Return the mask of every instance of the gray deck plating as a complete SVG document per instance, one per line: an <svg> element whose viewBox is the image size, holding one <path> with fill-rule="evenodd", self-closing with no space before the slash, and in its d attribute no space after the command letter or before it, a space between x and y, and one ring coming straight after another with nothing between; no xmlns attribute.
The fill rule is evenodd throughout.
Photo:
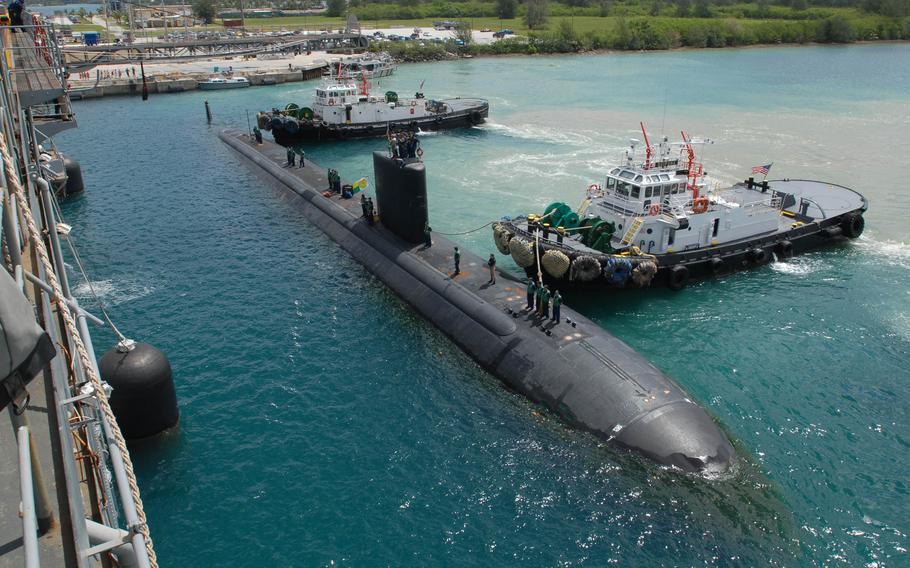
<svg viewBox="0 0 910 568"><path fill-rule="evenodd" d="M406 243L378 225L369 227L361 217L359 200L320 195L328 186L326 171L310 162L306 168L285 168L286 149L273 143L253 144L245 133L225 131L219 137L274 180L301 196L304 214L471 356L508 385L559 413L568 423L637 450L659 462L690 470L727 466L733 456L732 446L704 410L693 403L679 387L631 348L570 308L563 306L563 316L576 322L576 328L564 322L542 324L523 310L525 303L524 283L500 271L498 285L489 285L485 260L467 251L462 252L461 274L453 276L452 254L454 243L437 234L430 249Z"/></svg>

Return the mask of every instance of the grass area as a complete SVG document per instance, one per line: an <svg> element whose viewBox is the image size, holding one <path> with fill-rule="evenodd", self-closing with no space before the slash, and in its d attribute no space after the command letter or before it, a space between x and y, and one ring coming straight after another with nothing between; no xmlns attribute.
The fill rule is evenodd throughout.
<svg viewBox="0 0 910 568"><path fill-rule="evenodd" d="M75 24L70 26L67 26L71 31L76 32L98 32L104 30L104 27L99 25L93 24Z"/></svg>

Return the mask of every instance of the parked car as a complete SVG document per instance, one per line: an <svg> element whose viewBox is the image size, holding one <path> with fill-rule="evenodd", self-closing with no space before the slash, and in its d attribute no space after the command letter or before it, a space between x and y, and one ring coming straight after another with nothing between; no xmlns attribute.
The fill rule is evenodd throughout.
<svg viewBox="0 0 910 568"><path fill-rule="evenodd" d="M480 32L485 33L492 32L492 29L488 28L482 28L480 31Z"/></svg>

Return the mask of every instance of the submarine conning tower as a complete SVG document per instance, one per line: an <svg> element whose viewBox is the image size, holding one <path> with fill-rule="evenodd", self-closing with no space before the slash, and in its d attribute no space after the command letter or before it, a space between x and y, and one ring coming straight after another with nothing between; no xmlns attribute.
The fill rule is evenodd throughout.
<svg viewBox="0 0 910 568"><path fill-rule="evenodd" d="M246 133L223 131L219 137L254 165L270 184L290 190L299 195L301 212L489 372L513 389L557 413L566 423L643 454L656 461L688 471L725 470L734 457L733 447L708 413L696 404L674 382L634 350L568 306L563 305L564 322L542 321L525 309L525 282L499 271L497 285L489 285L485 260L465 249L462 254L460 275L451 274L453 242L435 233L430 248L414 242L422 241L426 209L424 166L401 163L379 152L373 155L382 223L372 226L363 219L359 199L346 199L326 191L326 171L310 161L307 168L284 168L286 149L272 143L255 144Z"/></svg>

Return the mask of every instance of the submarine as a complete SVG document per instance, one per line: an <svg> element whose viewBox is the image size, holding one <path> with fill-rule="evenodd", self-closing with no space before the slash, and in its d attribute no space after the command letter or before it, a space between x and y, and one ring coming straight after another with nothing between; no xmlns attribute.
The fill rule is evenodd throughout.
<svg viewBox="0 0 910 568"><path fill-rule="evenodd" d="M286 168L286 148L267 141L258 143L245 132L223 130L218 137L241 156L267 183L294 192L299 198L303 214L478 363L512 389L555 412L566 423L616 445L639 453L659 463L688 472L725 471L736 457L732 445L710 415L695 403L675 382L621 340L564 304L561 322L541 322L526 310L525 283L505 271L497 271L498 284L487 285L489 273L484 259L463 250L460 274L451 274L454 242L432 232L432 246L425 245L428 210L425 164L418 161L406 163L377 151L373 156L379 222L364 217L359 199L345 198L329 189L328 171L308 160L306 168Z"/></svg>

